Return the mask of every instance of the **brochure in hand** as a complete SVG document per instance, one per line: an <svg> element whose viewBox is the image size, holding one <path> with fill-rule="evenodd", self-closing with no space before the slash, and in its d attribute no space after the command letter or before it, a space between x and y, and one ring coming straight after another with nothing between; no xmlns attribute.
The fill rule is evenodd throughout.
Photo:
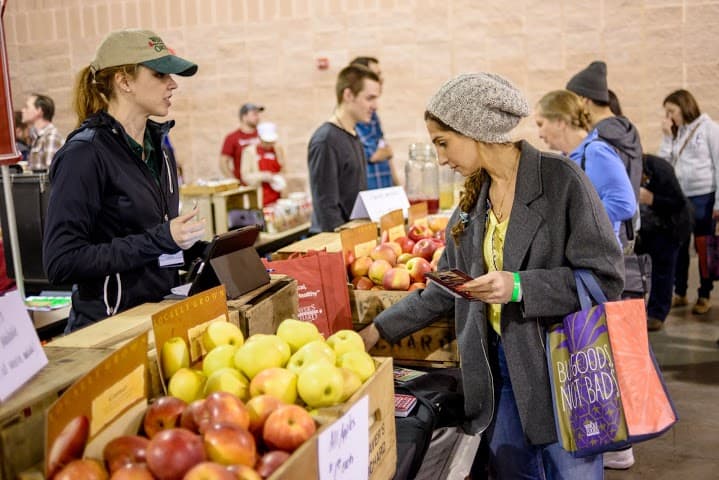
<svg viewBox="0 0 719 480"><path fill-rule="evenodd" d="M426 278L431 280L449 293L456 297L475 301L477 299L471 296L470 292L461 291L456 288L473 279L469 274L457 269L441 271L431 272L425 274Z"/></svg>

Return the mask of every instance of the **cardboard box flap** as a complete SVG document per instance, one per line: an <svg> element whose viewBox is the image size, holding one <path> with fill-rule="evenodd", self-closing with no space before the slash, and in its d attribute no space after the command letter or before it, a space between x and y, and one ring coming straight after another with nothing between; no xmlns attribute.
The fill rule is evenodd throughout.
<svg viewBox="0 0 719 480"><path fill-rule="evenodd" d="M410 206L408 212L408 224L411 228L413 225L428 226L428 206L426 202L420 202Z"/></svg>
<svg viewBox="0 0 719 480"><path fill-rule="evenodd" d="M181 301L153 314L152 319L152 326L157 354L158 367L161 373L162 384L166 392L166 380L162 371L161 358L162 347L167 340L174 337L180 337L184 339L189 348L191 365L200 360L205 353L202 346L201 337L209 324L215 321L229 321L229 317L226 299L225 287L221 285L205 291Z"/></svg>
<svg viewBox="0 0 719 480"><path fill-rule="evenodd" d="M383 241L393 241L406 235L404 224L405 224L403 211L399 209L383 215L380 220L380 236Z"/></svg>
<svg viewBox="0 0 719 480"><path fill-rule="evenodd" d="M54 402L47 412L45 440L45 453L49 452L55 440L69 422L79 416L86 416L89 421L89 440L85 455L98 458L98 452L91 445L104 429L129 410L140 409L144 412L147 404L147 354L148 344L147 333L143 333L107 357L70 387ZM99 441L94 444L105 444ZM139 427L139 422L134 428ZM101 459L101 449L99 453Z"/></svg>
<svg viewBox="0 0 719 480"><path fill-rule="evenodd" d="M373 223L369 223L345 230L340 232L343 253L346 260L353 257L356 258L362 256L369 256L371 251L377 244L377 224Z"/></svg>

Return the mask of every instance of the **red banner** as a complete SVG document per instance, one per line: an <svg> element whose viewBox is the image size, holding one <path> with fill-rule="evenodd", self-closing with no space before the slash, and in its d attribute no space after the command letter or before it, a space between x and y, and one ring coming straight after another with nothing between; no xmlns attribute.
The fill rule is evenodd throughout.
<svg viewBox="0 0 719 480"><path fill-rule="evenodd" d="M7 165L16 163L22 158L16 147L14 133L14 123L9 71L7 60L7 53L5 37L3 17L7 0L0 0L0 106L0 165Z"/></svg>

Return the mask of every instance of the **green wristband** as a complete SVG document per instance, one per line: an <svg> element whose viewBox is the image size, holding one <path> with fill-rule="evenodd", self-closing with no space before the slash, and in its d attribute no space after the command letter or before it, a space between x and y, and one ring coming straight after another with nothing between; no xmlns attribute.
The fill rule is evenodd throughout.
<svg viewBox="0 0 719 480"><path fill-rule="evenodd" d="M512 295L510 301L513 302L518 302L521 297L521 288L520 277L518 272L513 272L513 288Z"/></svg>

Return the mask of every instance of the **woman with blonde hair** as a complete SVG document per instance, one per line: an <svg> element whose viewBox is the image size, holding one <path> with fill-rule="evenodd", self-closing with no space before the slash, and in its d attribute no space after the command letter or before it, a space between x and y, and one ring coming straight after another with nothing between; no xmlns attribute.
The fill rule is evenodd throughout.
<svg viewBox="0 0 719 480"><path fill-rule="evenodd" d="M637 208L635 196L626 169L615 149L600 138L596 129L591 128L591 119L579 97L574 93L567 90L557 90L548 93L539 100L535 114L535 120L539 130L539 136L550 149L562 152L581 167L590 179L601 199L618 239L622 222L631 219Z"/></svg>
<svg viewBox="0 0 719 480"><path fill-rule="evenodd" d="M467 433L483 433L489 447L489 465L495 478L565 478L602 479L601 455L577 459L558 444L544 345L546 328L579 308L573 271L580 268L592 272L608 298L617 298L622 289L622 253L594 188L575 164L560 156L538 151L526 141L511 142L509 133L530 110L524 95L507 80L493 73L463 74L445 83L430 100L425 111L425 123L440 162L466 177L464 193L447 226L448 242L439 262L438 270L460 269L474 278L461 286L474 299L457 298L430 281L424 290L417 290L381 313L361 334L368 349L381 337L393 342L431 324L439 315L454 315L461 366L465 415L463 427Z"/></svg>
<svg viewBox="0 0 719 480"><path fill-rule="evenodd" d="M177 85L172 75L191 76L197 71L197 65L172 54L159 36L151 31L129 29L110 33L99 47L92 63L81 71L75 93L75 105L79 125L55 156L50 169L51 189L43 246L44 265L50 282L60 284L73 283L72 306L66 332L72 331L142 303L159 301L179 283L178 268L196 257L202 244L192 251L186 251L205 235L205 220L196 220L197 209L185 215L178 215L179 200L177 168L174 158L163 142L174 122L157 123L148 117L166 117Z"/></svg>

